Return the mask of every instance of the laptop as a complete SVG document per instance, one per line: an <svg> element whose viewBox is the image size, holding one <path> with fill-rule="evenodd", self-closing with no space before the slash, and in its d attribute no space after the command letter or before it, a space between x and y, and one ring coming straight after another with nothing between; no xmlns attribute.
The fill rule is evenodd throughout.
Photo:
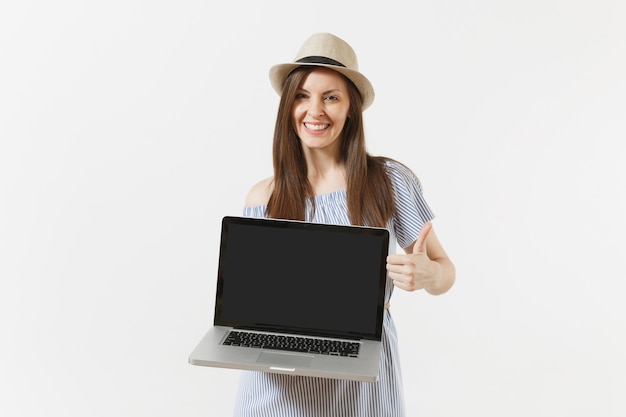
<svg viewBox="0 0 626 417"><path fill-rule="evenodd" d="M193 365L362 381L378 380L386 277L386 261L389 245L389 232L383 228L321 224L298 221L225 216L222 223L213 324L190 355L188 361Z"/></svg>

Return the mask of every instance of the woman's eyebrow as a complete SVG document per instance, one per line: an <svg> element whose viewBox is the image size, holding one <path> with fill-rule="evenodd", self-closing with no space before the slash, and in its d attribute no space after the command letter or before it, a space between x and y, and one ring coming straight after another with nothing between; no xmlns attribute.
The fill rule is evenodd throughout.
<svg viewBox="0 0 626 417"><path fill-rule="evenodd" d="M333 88L322 92L323 95L335 92L340 92L344 91L340 88ZM309 91L303 88L298 88L299 93L300 92L303 92L310 93Z"/></svg>

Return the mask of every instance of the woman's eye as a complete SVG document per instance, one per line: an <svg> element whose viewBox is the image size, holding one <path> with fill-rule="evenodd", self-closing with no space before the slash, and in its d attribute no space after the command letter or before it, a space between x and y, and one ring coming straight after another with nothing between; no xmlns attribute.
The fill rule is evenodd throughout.
<svg viewBox="0 0 626 417"><path fill-rule="evenodd" d="M307 95L303 93L297 93L296 95L296 99L306 99L307 97Z"/></svg>
<svg viewBox="0 0 626 417"><path fill-rule="evenodd" d="M327 95L326 100L333 101L339 100L338 99L338 97L334 96L328 96Z"/></svg>

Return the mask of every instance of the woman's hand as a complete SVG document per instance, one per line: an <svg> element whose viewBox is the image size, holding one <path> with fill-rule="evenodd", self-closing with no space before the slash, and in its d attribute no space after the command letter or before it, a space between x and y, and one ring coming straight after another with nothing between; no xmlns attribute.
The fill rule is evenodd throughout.
<svg viewBox="0 0 626 417"><path fill-rule="evenodd" d="M436 287L441 274L441 269L439 264L429 258L427 251L427 239L429 234L432 229L432 223L428 222L423 227L417 239L414 243L411 253L405 254L390 254L387 258L387 270L391 279L393 279L394 285L406 291L414 291L430 287Z"/></svg>

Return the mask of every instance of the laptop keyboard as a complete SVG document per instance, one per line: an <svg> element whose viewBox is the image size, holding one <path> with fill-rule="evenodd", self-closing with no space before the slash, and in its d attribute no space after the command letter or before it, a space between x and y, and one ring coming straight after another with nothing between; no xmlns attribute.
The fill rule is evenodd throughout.
<svg viewBox="0 0 626 417"><path fill-rule="evenodd" d="M230 331L222 345L228 345L257 348L298 352L349 357L358 357L360 344L357 342L353 342L338 340L322 339L294 336L280 335L276 335L261 333Z"/></svg>

